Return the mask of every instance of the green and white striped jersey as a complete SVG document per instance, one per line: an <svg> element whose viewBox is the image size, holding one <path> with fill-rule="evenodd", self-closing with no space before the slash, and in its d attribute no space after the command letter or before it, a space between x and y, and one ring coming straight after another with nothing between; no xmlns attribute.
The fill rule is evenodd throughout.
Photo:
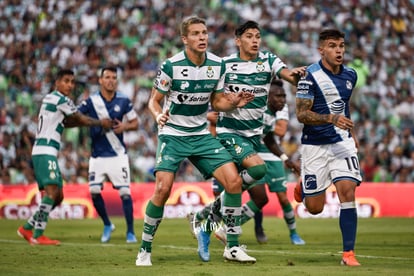
<svg viewBox="0 0 414 276"><path fill-rule="evenodd" d="M159 135L166 134L170 135L183 136L208 134L207 114L212 93L223 92L224 80L225 66L221 58L209 52L206 53L206 59L203 65L199 66L194 65L187 57L184 50L165 61L161 66L157 76L154 82L154 87L161 93L166 94L166 99L163 107L163 111L169 109L169 119L165 126L159 129Z"/></svg>
<svg viewBox="0 0 414 276"><path fill-rule="evenodd" d="M226 65L225 88L225 92L234 92L247 91L255 94L254 100L245 106L229 112L220 112L216 129L218 134L225 133L231 133L240 135L244 137L250 137L263 134L263 121L262 117L267 107L267 100L271 81L275 76L279 76L280 71L287 65L277 56L269 52L259 52L258 57L252 61L247 61L240 59L238 52L222 59Z"/></svg>
<svg viewBox="0 0 414 276"><path fill-rule="evenodd" d="M36 137L32 152L32 155L50 155L57 156L58 152L60 148L61 138L64 128L63 121L65 117L75 113L77 109L72 100L64 95L57 91L53 91L45 96L42 102L38 117L38 123Z"/></svg>

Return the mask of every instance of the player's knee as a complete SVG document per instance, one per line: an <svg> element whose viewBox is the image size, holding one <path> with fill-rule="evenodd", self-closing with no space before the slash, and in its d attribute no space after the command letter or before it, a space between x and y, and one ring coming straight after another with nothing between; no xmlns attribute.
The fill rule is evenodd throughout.
<svg viewBox="0 0 414 276"><path fill-rule="evenodd" d="M309 200L305 200L305 203L307 211L313 215L316 215L322 212L324 208L324 202L323 204L315 203L310 203L306 202Z"/></svg>
<svg viewBox="0 0 414 276"><path fill-rule="evenodd" d="M98 195L100 194L102 189L100 185L93 185L89 187L89 191L90 191L92 197L96 196L94 195Z"/></svg>
<svg viewBox="0 0 414 276"><path fill-rule="evenodd" d="M119 189L119 194L122 200L123 199L127 199L131 198L130 188L128 187L123 187Z"/></svg>
<svg viewBox="0 0 414 276"><path fill-rule="evenodd" d="M267 168L265 164L260 164L262 165L257 165L249 168L247 169L247 173L254 179L259 180L263 178L266 174L267 170Z"/></svg>

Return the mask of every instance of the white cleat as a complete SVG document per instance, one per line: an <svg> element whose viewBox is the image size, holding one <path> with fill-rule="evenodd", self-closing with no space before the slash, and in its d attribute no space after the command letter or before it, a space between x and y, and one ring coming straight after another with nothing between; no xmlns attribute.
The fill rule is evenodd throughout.
<svg viewBox="0 0 414 276"><path fill-rule="evenodd" d="M230 248L226 247L225 248L223 255L226 261L230 261L242 263L248 263L252 264L256 263L256 259L255 258L248 255L246 253L242 247L240 246L235 246Z"/></svg>
<svg viewBox="0 0 414 276"><path fill-rule="evenodd" d="M145 249L141 248L137 256L136 262L136 266L152 266L151 257L151 252L147 252Z"/></svg>

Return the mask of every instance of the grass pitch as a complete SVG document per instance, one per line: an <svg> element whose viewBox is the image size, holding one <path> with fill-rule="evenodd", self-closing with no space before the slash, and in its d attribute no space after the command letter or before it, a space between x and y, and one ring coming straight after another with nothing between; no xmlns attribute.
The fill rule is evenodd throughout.
<svg viewBox="0 0 414 276"><path fill-rule="evenodd" d="M62 242L61 246L31 246L15 233L22 221L0 219L0 275L205 275L364 275L414 275L414 218L372 218L359 220L356 253L361 267L345 267L340 265L342 245L338 219L297 219L298 232L307 243L303 247L290 244L287 227L282 219L265 216L264 223L265 231L269 240L267 244L261 245L256 242L253 229L253 221L243 226L243 233L239 241L248 246L248 253L258 259L255 265L247 265L223 262L223 245L212 236L210 248L212 261L205 263L200 261L196 252L197 242L190 234L187 219L165 219L160 225L153 244L152 267L135 267L135 260L139 244L126 244L125 239L125 223L123 218L112 218L117 228L108 244L100 244L102 225L99 219L73 220L51 220L46 231L47 235ZM143 224L142 220L135 220L136 235L139 241Z"/></svg>

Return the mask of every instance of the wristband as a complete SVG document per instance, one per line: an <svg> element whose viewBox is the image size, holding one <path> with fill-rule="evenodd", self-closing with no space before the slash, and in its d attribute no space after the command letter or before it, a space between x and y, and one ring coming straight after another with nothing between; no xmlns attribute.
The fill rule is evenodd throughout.
<svg viewBox="0 0 414 276"><path fill-rule="evenodd" d="M284 152L281 156L280 154L280 159L284 162L288 160L289 158Z"/></svg>
<svg viewBox="0 0 414 276"><path fill-rule="evenodd" d="M161 117L163 116L163 113L161 113L157 115L156 120L157 124L160 124L160 122L159 122Z"/></svg>

